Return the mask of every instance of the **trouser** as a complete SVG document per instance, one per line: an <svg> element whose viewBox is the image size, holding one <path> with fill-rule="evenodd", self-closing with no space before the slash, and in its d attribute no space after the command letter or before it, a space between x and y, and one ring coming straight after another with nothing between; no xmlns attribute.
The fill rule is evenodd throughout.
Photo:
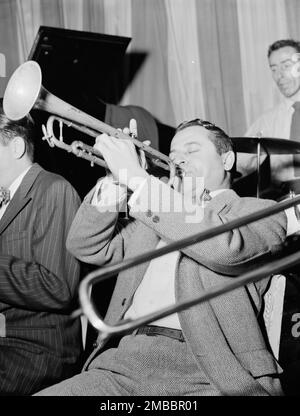
<svg viewBox="0 0 300 416"><path fill-rule="evenodd" d="M63 396L127 396L176 395L181 396L185 395L208 396L221 395L210 383L206 376L199 369L187 343L161 335L151 336L144 334L132 334L123 337L117 348L108 349L94 358L87 370L80 374L39 392L38 395Z"/></svg>

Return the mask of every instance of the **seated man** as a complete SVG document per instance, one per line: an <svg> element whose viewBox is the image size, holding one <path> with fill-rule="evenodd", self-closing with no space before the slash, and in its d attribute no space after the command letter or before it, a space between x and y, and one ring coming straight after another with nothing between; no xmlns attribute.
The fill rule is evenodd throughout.
<svg viewBox="0 0 300 416"><path fill-rule="evenodd" d="M223 131L211 123L198 119L180 124L172 141L170 158L182 167L183 176L174 180L173 188L147 173L140 164L134 145L129 141L119 140L103 134L96 139L95 148L102 153L111 173L105 178L87 195L75 217L68 238L67 247L78 259L100 266L132 257L246 215L263 208L272 206L275 202L253 198L240 198L231 188L231 177L234 173L235 157L230 139ZM124 335L108 346L101 341L86 362L82 373L42 391L37 395L217 395L282 395L279 378L280 368L267 347L256 317L261 305L260 298L269 279L265 279L256 284L251 284L186 310L158 320ZM259 262L265 261L284 242L286 234L286 215L282 212L183 249L119 273L116 285L106 317L107 322L113 325L123 318L136 318L178 301L188 300L219 283L229 281ZM128 202L130 219L126 221L118 215L125 207L127 190L133 192Z"/></svg>
<svg viewBox="0 0 300 416"><path fill-rule="evenodd" d="M80 199L71 185L61 177L46 171L33 161L34 149L31 120L27 118L17 121L9 121L0 108L0 297L0 395L24 395L31 394L43 388L70 376L77 372L81 348L80 320L73 320L68 316L74 307L74 301L79 281L79 262L66 250L65 243L71 223L80 204Z"/></svg>

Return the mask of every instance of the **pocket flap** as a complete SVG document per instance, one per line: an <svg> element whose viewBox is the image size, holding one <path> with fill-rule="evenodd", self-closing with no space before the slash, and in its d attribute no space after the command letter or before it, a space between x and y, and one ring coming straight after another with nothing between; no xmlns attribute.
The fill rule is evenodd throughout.
<svg viewBox="0 0 300 416"><path fill-rule="evenodd" d="M260 350L249 351L241 353L236 354L238 359L245 368L255 377L260 377L270 375L275 375L284 372L276 360L272 355L267 349L258 349Z"/></svg>

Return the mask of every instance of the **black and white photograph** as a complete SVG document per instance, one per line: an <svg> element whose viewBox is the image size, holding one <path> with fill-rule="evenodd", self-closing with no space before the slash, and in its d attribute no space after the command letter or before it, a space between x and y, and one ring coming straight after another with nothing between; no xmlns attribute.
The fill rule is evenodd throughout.
<svg viewBox="0 0 300 416"><path fill-rule="evenodd" d="M197 412L225 397L300 397L300 0L0 0L0 397L5 398L30 398L29 406L46 404L50 397L83 397L90 405L85 414L154 412L161 411Z"/></svg>

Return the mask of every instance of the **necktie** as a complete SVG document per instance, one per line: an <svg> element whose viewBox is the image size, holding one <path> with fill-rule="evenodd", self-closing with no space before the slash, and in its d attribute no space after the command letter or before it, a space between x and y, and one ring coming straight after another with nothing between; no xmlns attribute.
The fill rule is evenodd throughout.
<svg viewBox="0 0 300 416"><path fill-rule="evenodd" d="M290 133L290 139L295 141L299 141L300 143L300 102L296 102L293 104L294 110L294 114L293 112L292 119ZM300 177L300 155L294 155L294 171L295 177Z"/></svg>
<svg viewBox="0 0 300 416"><path fill-rule="evenodd" d="M0 187L0 209L1 207L1 206L9 202L10 198L10 191L3 187Z"/></svg>
<svg viewBox="0 0 300 416"><path fill-rule="evenodd" d="M204 190L202 194L201 195L200 200L202 207L206 207L204 206L208 203L207 202L211 200L212 198L210 194L210 191L208 189L204 188Z"/></svg>

